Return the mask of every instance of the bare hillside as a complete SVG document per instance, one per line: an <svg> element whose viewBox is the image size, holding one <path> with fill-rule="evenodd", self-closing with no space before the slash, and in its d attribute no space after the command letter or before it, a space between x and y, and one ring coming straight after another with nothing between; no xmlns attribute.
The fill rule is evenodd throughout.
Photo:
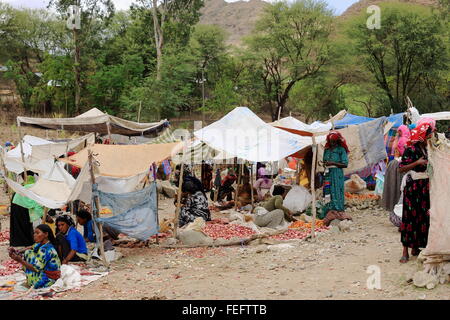
<svg viewBox="0 0 450 320"><path fill-rule="evenodd" d="M255 23L265 8L268 4L267 2L260 0L240 1L229 3L223 0L206 0L204 6L201 11L200 24L211 24L220 26L228 32L228 44L236 45L240 45L242 37L247 36L251 32L254 27Z"/></svg>

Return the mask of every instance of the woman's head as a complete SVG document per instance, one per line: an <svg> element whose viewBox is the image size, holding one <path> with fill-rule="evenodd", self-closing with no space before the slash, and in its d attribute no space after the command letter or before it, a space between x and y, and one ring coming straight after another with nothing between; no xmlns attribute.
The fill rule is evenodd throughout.
<svg viewBox="0 0 450 320"><path fill-rule="evenodd" d="M196 185L192 180L188 180L188 181L183 182L182 188L182 192L185 193L194 194L197 190Z"/></svg>
<svg viewBox="0 0 450 320"><path fill-rule="evenodd" d="M36 227L34 231L34 241L37 243L45 243L49 241L53 244L55 244L55 238L53 232L49 226L45 224L41 224Z"/></svg>
<svg viewBox="0 0 450 320"><path fill-rule="evenodd" d="M409 140L408 145L412 145L418 143L426 143L427 140L432 137L433 131L434 133L434 128L432 123L424 122L420 123L422 124L418 124L416 128L411 131L411 136Z"/></svg>
<svg viewBox="0 0 450 320"><path fill-rule="evenodd" d="M59 216L56 220L56 226L59 232L66 233L68 233L67 232L71 226L75 225L74 224L73 220L67 215L61 215L63 216Z"/></svg>
<svg viewBox="0 0 450 320"><path fill-rule="evenodd" d="M77 220L80 225L84 225L89 221L93 218L92 217L91 213L85 210L81 210L76 213Z"/></svg>
<svg viewBox="0 0 450 320"><path fill-rule="evenodd" d="M399 136L400 137L404 138L409 139L410 135L410 131L409 129L406 125L402 125L398 128L398 132Z"/></svg>
<svg viewBox="0 0 450 320"><path fill-rule="evenodd" d="M228 175L233 176L235 175L234 169L230 168L229 170L228 168Z"/></svg>
<svg viewBox="0 0 450 320"><path fill-rule="evenodd" d="M348 147L344 138L341 134L340 132L333 130L328 134L326 138L326 142L325 149L334 148L334 147L339 145L345 149L348 154L349 152L349 151Z"/></svg>
<svg viewBox="0 0 450 320"><path fill-rule="evenodd" d="M278 185L276 185L273 190L272 195L275 196L280 195L284 197L285 191L285 190L282 186Z"/></svg>

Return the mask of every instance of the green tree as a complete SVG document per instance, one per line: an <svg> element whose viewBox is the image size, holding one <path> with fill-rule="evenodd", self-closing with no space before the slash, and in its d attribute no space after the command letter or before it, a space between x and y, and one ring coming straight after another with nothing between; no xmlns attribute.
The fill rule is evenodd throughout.
<svg viewBox="0 0 450 320"><path fill-rule="evenodd" d="M284 2L278 2L268 7L262 18L257 22L254 34L247 41L249 49L253 51L257 57L263 70L262 80L265 88L266 98L271 110L272 120L276 119L282 114L289 97L290 91L297 82L317 74L322 67L328 62L329 40L332 24L332 11L327 9L327 5L324 1L304 0L298 0L292 3Z"/></svg>
<svg viewBox="0 0 450 320"><path fill-rule="evenodd" d="M440 20L428 14L423 14L387 6L383 8L381 29L370 30L366 28L364 17L360 18L357 26L349 32L357 40L357 48L364 60L365 65L372 75L378 86L383 90L389 101L390 108L395 112L402 112L406 96L423 95L425 90L429 96L430 92L436 91L436 79L442 79L442 70L448 70L448 39L443 38L443 26ZM391 111L387 109L385 113Z"/></svg>

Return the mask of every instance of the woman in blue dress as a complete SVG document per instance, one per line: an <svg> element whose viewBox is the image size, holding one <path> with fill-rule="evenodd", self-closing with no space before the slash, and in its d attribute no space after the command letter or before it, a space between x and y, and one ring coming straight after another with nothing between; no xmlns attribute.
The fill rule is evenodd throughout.
<svg viewBox="0 0 450 320"><path fill-rule="evenodd" d="M322 215L324 218L330 210L341 212L345 211L345 206L344 177L343 168L348 167L348 156L349 150L345 140L341 134L337 131L331 131L327 136L327 141L325 147L323 158L323 163L326 169L325 171L324 178L323 194L325 199L325 204L323 207Z"/></svg>
<svg viewBox="0 0 450 320"><path fill-rule="evenodd" d="M31 287L35 289L43 288L51 286L60 276L60 271L61 263L54 245L55 245L55 238L51 229L48 225L40 224L34 231L34 238L35 244L30 248L25 251L22 258L21 252L11 248L9 250L9 257L23 265L27 280L27 284Z"/></svg>

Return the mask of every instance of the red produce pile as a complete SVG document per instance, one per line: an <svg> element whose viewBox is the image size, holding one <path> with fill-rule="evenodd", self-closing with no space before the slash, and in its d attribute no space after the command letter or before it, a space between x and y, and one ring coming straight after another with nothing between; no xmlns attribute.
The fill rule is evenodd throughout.
<svg viewBox="0 0 450 320"><path fill-rule="evenodd" d="M19 263L11 259L9 260L7 260L1 264L0 271L0 276L4 276L13 274L19 270L21 269L22 265ZM2 268L2 267L5 267L6 268Z"/></svg>
<svg viewBox="0 0 450 320"><path fill-rule="evenodd" d="M5 230L5 231L0 232L0 242L4 242L9 241L10 237L9 230Z"/></svg>
<svg viewBox="0 0 450 320"><path fill-rule="evenodd" d="M234 237L243 238L247 238L251 236L256 233L250 228L241 226L233 224L223 224L216 223L212 224L208 224L203 228L203 232L210 237L214 239L222 238L226 239L230 239Z"/></svg>
<svg viewBox="0 0 450 320"><path fill-rule="evenodd" d="M270 237L271 239L282 240L305 239L311 232L310 230L292 229L288 229L285 233L277 235L275 235ZM328 227L321 227L314 230L317 232L322 232L328 230Z"/></svg>

